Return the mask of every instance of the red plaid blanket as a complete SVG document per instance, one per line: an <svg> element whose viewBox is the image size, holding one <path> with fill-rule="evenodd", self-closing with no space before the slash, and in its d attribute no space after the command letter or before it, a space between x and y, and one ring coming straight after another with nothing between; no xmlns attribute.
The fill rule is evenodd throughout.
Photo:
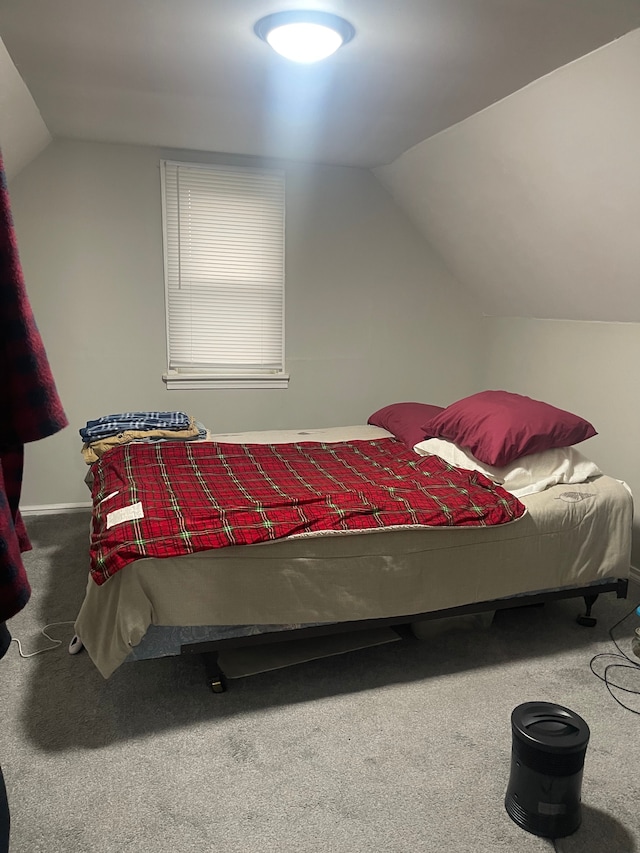
<svg viewBox="0 0 640 853"><path fill-rule="evenodd" d="M371 441L261 445L162 442L154 444L129 444L107 451L94 466L91 573L99 585L131 561L145 557L167 557L235 545L254 544L307 532L332 531L364 531L397 526L486 526L512 522L524 514L525 508L516 498L481 475L454 468L435 456L420 457L392 437Z"/></svg>

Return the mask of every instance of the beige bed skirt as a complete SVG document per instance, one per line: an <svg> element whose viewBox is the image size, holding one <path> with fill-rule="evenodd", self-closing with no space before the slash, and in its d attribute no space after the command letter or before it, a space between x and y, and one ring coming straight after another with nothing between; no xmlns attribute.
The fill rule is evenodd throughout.
<svg viewBox="0 0 640 853"><path fill-rule="evenodd" d="M629 577L633 501L627 486L619 481L603 475L582 485L559 485L522 499L529 512L520 520L500 527L411 529L298 538L257 545L232 547L173 559L142 559L124 568L99 588L89 576L86 595L76 623L76 631L102 676L109 677L139 643L150 625L179 626L309 623L327 621L341 622L417 614L538 591L585 585L599 580Z"/></svg>

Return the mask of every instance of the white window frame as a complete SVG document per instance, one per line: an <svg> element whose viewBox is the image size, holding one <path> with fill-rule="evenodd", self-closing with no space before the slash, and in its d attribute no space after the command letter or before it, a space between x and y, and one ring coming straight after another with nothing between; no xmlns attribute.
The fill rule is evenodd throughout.
<svg viewBox="0 0 640 853"><path fill-rule="evenodd" d="M285 295L284 255L285 249L285 202L284 172L280 170L167 160L160 160L162 207L167 361L167 370L162 377L168 389L255 388L288 388L289 376L285 371L285 325L284 321ZM177 193L168 188L167 169L175 171L176 167L188 173L192 170L207 170L220 176L222 182L226 173L241 173L242 180L250 180L254 174L257 186L266 177L281 184L281 205L282 237L271 228L271 248L274 259L270 282L271 292L281 296L282 317L270 313L270 320L274 326L270 352L272 356L278 350L277 356L267 365L255 364L246 368L237 363L233 365L193 363L184 358L185 349L183 345L188 338L180 338L175 305L180 302L184 307L184 301L169 298L180 289L180 230L170 238L168 228L168 205L178 205ZM180 360L172 354L179 349L184 355ZM237 259L240 271L243 259L240 255ZM174 194L168 203L167 192ZM180 311L188 313L189 308L182 307ZM242 231L241 221L237 228ZM237 260L231 257L232 264Z"/></svg>

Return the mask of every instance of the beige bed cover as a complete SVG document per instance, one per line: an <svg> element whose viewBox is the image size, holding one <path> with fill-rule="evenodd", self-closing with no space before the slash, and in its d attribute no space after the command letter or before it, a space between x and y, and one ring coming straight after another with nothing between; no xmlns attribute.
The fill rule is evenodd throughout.
<svg viewBox="0 0 640 853"><path fill-rule="evenodd" d="M284 624L359 620L430 612L524 593L584 585L609 578L626 578L629 574L633 501L627 485L603 475L581 485L559 485L522 499L529 512L517 522L490 528L425 528L296 538L257 545L231 547L172 559L143 559L131 564L100 587L89 576L86 595L74 628L103 677L111 675L143 637L149 625L183 626L204 625ZM213 435L214 440L244 443L316 440L335 441L378 438L390 433L370 425L353 427Z"/></svg>

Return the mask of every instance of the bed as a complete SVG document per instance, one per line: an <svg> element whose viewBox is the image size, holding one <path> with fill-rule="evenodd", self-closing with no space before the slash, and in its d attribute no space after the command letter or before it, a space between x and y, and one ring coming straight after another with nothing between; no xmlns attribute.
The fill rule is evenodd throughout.
<svg viewBox="0 0 640 853"><path fill-rule="evenodd" d="M474 526L438 526L406 525L340 533L295 535L257 544L239 544L171 557L151 556L134 559L99 585L91 575L74 629L100 673L107 679L126 661L176 654L206 654L212 689L224 690L226 680L217 665L217 654L228 648L255 643L294 642L305 636L364 630L376 626L414 624L437 617L486 611L557 597L583 596L587 604L586 623L592 620L590 609L598 594L611 591L624 598L629 574L633 501L625 483L600 473L580 483L560 483L517 499L526 511L508 523ZM210 435L213 444L270 445L320 443L326 446L398 440L398 433L371 423L349 427Z"/></svg>

